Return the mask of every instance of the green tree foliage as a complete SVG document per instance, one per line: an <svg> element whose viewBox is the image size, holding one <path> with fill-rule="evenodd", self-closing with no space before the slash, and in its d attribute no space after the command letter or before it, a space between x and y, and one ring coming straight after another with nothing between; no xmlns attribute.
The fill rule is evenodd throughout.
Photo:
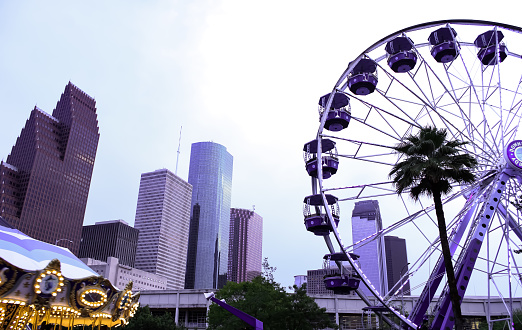
<svg viewBox="0 0 522 330"><path fill-rule="evenodd" d="M337 325L332 321L326 312L326 308L319 308L315 301L306 294L306 283L300 287L293 285L294 294L290 294L289 297L291 301L292 317L287 319L287 325L286 329L296 329L309 330L329 328L337 329Z"/></svg>
<svg viewBox="0 0 522 330"><path fill-rule="evenodd" d="M320 309L313 299L306 295L306 288L298 288L294 286L295 293L291 294L286 292L279 284L262 276L258 276L251 281L239 283L229 282L216 294L216 298L225 299L226 303L250 315L263 322L264 330L295 329L303 330L322 329L328 327L336 329L337 325L331 321L324 308ZM244 329L252 329L248 325L216 304L211 304L208 316L209 329L231 330Z"/></svg>
<svg viewBox="0 0 522 330"><path fill-rule="evenodd" d="M434 201L441 244L450 293L450 297L455 318L455 326L457 330L462 329L463 323L460 306L461 298L458 293L447 235L446 225L442 203L442 196L450 192L452 183L468 184L474 182L475 177L471 169L477 165L477 160L470 155L462 152L460 147L467 143L456 140L447 140L447 133L445 129L438 129L434 127L427 126L421 128L417 135L411 135L393 149L400 155L402 160L393 167L389 175L392 179L398 194L409 190L409 194L414 200L418 200L421 195L432 197Z"/></svg>
<svg viewBox="0 0 522 330"><path fill-rule="evenodd" d="M513 321L514 325L513 329L516 330L522 330L522 309L518 309L518 310L513 311ZM507 322L505 321L497 321L499 322L494 322L493 325L492 330L500 330L507 329L511 330L512 328L508 326ZM479 330L488 330L488 325L486 321L483 321L479 326Z"/></svg>
<svg viewBox="0 0 522 330"><path fill-rule="evenodd" d="M184 329L184 327L177 327L171 314L167 313L160 316L156 316L152 314L148 306L138 308L134 316L127 325L122 328L128 330L139 330L143 329L152 330L167 330Z"/></svg>

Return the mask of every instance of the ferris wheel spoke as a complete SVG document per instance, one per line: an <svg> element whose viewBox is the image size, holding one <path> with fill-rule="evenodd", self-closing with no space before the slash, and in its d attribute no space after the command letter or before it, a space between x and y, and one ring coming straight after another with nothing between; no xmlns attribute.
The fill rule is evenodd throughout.
<svg viewBox="0 0 522 330"><path fill-rule="evenodd" d="M426 124L444 129L449 139L467 142L460 148L477 159L479 165L473 170L476 180L468 185L452 184L453 191L443 197L443 208L446 215L446 226L459 293L465 295L472 273L477 280L484 279L505 298L507 311L512 298L510 277L517 277L517 285L522 286L522 274L515 257L522 248L522 211L515 206L522 203L522 179L516 168L507 170L510 155L505 150L506 143L514 147L522 114L522 74L519 68L522 57L509 54L501 39L505 37L511 44L514 35L522 40L522 29L502 24L468 20L451 20L422 24L399 31L384 38L369 47L351 62L338 80L327 101L322 96L320 126L317 134L315 159L305 155L309 175L318 174L312 183L314 198L321 197L324 205L314 205L318 214L323 212L328 226L324 234L312 228L305 215L306 228L318 235L335 235L339 249L325 236L325 241L330 252L338 250L347 255L361 248L368 248L390 236L401 237L412 235L416 238L408 251L409 265L405 273L387 285L369 278L368 269L356 265L354 260L348 259L364 287L355 290L363 299L372 311L387 309L411 329L419 329L431 303L436 302L436 309L431 330L453 326L452 313L434 205L429 196L422 196L411 204L408 188L398 194L388 175L392 167L404 159L393 148ZM378 201L381 208L395 211L381 219L376 231L362 234L354 242L342 240L337 227L339 216L337 202L344 206L363 205L369 200ZM422 294L408 317L394 308L397 298L407 292ZM348 104L333 99L338 92L348 98ZM402 327L386 319L393 329ZM327 130L337 132L344 129L341 133L327 134ZM336 209L329 203L335 198Z"/></svg>

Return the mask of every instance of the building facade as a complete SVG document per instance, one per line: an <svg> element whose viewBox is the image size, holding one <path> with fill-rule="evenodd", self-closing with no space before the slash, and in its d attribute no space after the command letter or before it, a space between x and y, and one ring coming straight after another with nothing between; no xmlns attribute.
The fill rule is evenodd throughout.
<svg viewBox="0 0 522 330"><path fill-rule="evenodd" d="M0 163L0 213L13 227L34 238L49 243L67 246L73 253L78 254L85 211L99 138L96 104L94 99L69 82L51 116L39 108L35 107L21 132L6 161Z"/></svg>
<svg viewBox="0 0 522 330"><path fill-rule="evenodd" d="M81 242L78 257L81 258L90 258L98 260L107 260L108 257L114 257L118 259L121 264L134 268L137 244L139 231L132 227L122 220L113 220L109 221L97 222L93 225L83 226Z"/></svg>
<svg viewBox="0 0 522 330"><path fill-rule="evenodd" d="M398 283L403 275L408 273L408 262L406 244L406 240L395 236L384 236L386 259L386 266L388 285L388 290L393 290L392 294L398 292L404 295L410 295L410 284L408 280L402 283ZM397 282L398 284L396 288L395 286Z"/></svg>
<svg viewBox="0 0 522 330"><path fill-rule="evenodd" d="M353 252L361 257L358 260L362 270L379 294L383 295L387 293L388 289L388 283L386 271L386 264L384 246L384 240L381 238L377 238L354 250ZM378 231L382 229L382 221L378 201L374 200L356 202L352 214L352 238L354 244L373 235ZM366 286L361 283L360 289L368 295L370 292Z"/></svg>
<svg viewBox="0 0 522 330"><path fill-rule="evenodd" d="M191 209L191 217L189 245L187 252L187 267L185 288L189 289L210 288L220 288L226 283L227 277L230 216L233 158L222 145L211 142L201 142L192 144L188 180L193 187Z"/></svg>
<svg viewBox="0 0 522 330"><path fill-rule="evenodd" d="M167 290L167 278L162 276L141 270L122 264L120 264L118 259L113 257L109 257L106 262L90 258L80 258L84 263L101 276L107 279L116 287L121 290L131 281L133 282L133 291L152 290Z"/></svg>
<svg viewBox="0 0 522 330"><path fill-rule="evenodd" d="M184 287L190 216L190 203L192 194L192 186L167 169L161 169L153 172L143 173L141 177L135 220L135 228L139 230L139 234L135 264L136 268L168 278L168 289L180 289Z"/></svg>
<svg viewBox="0 0 522 330"><path fill-rule="evenodd" d="M227 280L238 283L251 280L257 276L261 275L262 261L262 242L263 218L252 210L233 208L230 211L230 224L229 239L228 262Z"/></svg>

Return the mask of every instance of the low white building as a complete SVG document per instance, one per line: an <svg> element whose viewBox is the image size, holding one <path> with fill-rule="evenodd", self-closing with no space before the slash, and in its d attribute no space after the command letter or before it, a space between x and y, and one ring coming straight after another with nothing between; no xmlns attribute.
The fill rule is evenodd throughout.
<svg viewBox="0 0 522 330"><path fill-rule="evenodd" d="M117 288L122 289L126 286L128 282L133 281L133 291L164 290L167 288L167 278L163 276L158 275L134 268L119 263L119 259L112 257L108 257L106 262L101 261L89 258L82 258L81 260L88 266L97 273L110 281Z"/></svg>
<svg viewBox="0 0 522 330"><path fill-rule="evenodd" d="M193 290L171 290L142 292L139 302L141 306L149 306L152 311L160 315L166 312L171 313L177 324L183 325L190 330L202 330L207 328L206 318L210 302L206 300L204 294L213 291L212 289ZM339 326L339 330L370 329L378 327L378 319L375 314L363 312L363 308L367 306L358 296L348 295L310 295L321 308L325 308L327 313ZM471 296L464 298L461 307L462 313L473 329L477 329L481 321L485 321L486 311L488 307L488 297L477 297ZM505 314L505 307L501 298L491 298L489 307L491 316L499 317ZM392 304L398 309L403 305L405 310L410 312L419 296L404 296L402 300ZM522 300L514 301L513 310L522 309ZM378 301L371 297L372 304L377 305Z"/></svg>

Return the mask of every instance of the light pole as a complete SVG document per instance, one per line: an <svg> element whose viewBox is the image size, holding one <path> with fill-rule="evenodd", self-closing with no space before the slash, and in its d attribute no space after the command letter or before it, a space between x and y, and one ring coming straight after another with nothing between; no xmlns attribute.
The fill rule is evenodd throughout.
<svg viewBox="0 0 522 330"><path fill-rule="evenodd" d="M58 239L55 241L55 245L58 245L58 242L63 241L65 241L63 240L67 241L71 243L75 243L73 241L65 238L60 238L62 239Z"/></svg>

